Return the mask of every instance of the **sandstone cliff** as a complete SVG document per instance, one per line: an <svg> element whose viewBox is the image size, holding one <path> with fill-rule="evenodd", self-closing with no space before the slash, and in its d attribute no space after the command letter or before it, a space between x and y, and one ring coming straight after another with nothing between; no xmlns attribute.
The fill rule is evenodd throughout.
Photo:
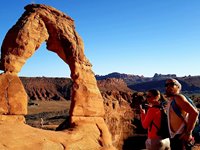
<svg viewBox="0 0 200 150"><path fill-rule="evenodd" d="M46 100L44 101L53 100L70 100L71 91L72 85L72 80L69 78L54 78L38 77L34 77L30 78L26 77L20 77L21 80L28 95L30 101L31 100Z"/></svg>

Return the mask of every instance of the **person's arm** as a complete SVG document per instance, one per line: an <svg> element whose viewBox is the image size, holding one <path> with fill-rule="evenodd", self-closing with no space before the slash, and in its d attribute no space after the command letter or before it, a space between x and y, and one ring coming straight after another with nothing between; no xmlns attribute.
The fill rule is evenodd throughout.
<svg viewBox="0 0 200 150"><path fill-rule="evenodd" d="M185 140L189 140L191 136L192 132L193 128L194 130L196 119L197 121L198 114L198 110L189 103L185 97L186 96L181 95L177 95L175 99L178 106L182 110L188 113L188 121L186 125L187 128L186 129L184 137Z"/></svg>
<svg viewBox="0 0 200 150"><path fill-rule="evenodd" d="M150 124L153 119L153 115L151 109L152 108L148 109L147 113L145 115L145 113L144 109L141 110L140 113L141 111L140 117L141 115L141 122L144 129L147 129L148 128Z"/></svg>

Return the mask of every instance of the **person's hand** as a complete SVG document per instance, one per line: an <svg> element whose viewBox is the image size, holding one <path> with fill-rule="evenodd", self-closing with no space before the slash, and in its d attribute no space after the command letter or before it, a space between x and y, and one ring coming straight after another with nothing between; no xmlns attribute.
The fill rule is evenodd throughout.
<svg viewBox="0 0 200 150"><path fill-rule="evenodd" d="M179 137L185 141L189 141L192 137L192 135L190 134L183 134Z"/></svg>
<svg viewBox="0 0 200 150"><path fill-rule="evenodd" d="M187 143L195 144L194 143L194 136L193 138L192 134L189 134L185 133L181 135L180 138L181 139L182 139Z"/></svg>
<svg viewBox="0 0 200 150"><path fill-rule="evenodd" d="M145 114L145 109L142 108L142 105L139 105L140 111L141 114Z"/></svg>

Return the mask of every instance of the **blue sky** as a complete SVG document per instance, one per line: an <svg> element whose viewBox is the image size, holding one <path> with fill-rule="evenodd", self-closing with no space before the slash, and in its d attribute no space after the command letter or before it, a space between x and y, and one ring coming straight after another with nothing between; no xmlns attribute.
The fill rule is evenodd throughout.
<svg viewBox="0 0 200 150"><path fill-rule="evenodd" d="M73 18L75 22L76 30L83 40L85 47L85 55L93 65L92 69L95 74L104 75L114 72L124 73L138 75L143 75L146 77L152 77L155 73L168 74L177 74L177 76L200 75L199 65L200 49L200 0L111 0L1 0L0 18L1 22L0 43L1 44L7 32L16 22L24 12L24 6L31 3L44 4L51 6L63 12ZM36 76L59 77L70 77L70 72L69 67L54 53L47 50L45 42L26 63L19 74L19 76Z"/></svg>

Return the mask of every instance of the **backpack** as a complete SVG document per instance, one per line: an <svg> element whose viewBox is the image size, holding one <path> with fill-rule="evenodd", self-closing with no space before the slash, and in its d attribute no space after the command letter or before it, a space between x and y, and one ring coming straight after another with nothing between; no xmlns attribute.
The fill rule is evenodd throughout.
<svg viewBox="0 0 200 150"><path fill-rule="evenodd" d="M168 120L167 115L163 107L164 106L157 105L159 106L154 106L152 107L158 108L160 109L161 115L160 128L158 128L158 127L152 120L150 127L150 131L152 127L153 124L156 128L157 130L157 135L161 137L162 139L169 138L170 136L168 126Z"/></svg>
<svg viewBox="0 0 200 150"><path fill-rule="evenodd" d="M171 105L174 111L177 115L178 117L183 118L182 114L180 110L177 105L175 100L174 99L171 103ZM197 108L192 99L191 99L187 96L184 95L187 100L193 107L197 109Z"/></svg>

